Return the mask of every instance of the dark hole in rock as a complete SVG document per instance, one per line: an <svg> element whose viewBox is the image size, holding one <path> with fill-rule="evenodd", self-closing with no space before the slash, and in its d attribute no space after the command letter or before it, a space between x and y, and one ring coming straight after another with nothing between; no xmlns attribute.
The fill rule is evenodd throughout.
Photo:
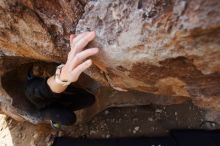
<svg viewBox="0 0 220 146"><path fill-rule="evenodd" d="M39 110L37 110L34 106L25 96L25 87L27 79L27 74L30 69L33 68L33 72L35 76L39 76L45 78L53 75L55 71L57 64L53 63L35 62L33 63L28 63L21 65L18 66L14 69L6 73L2 76L2 87L12 99L12 106L16 108L17 113L13 113L13 114L17 114L21 116L30 122L38 124L39 123L43 123L45 122L43 118L40 114ZM88 91L88 90L94 94L99 87L99 84L88 76L84 74L83 73L77 83L73 85L78 87L83 88Z"/></svg>
<svg viewBox="0 0 220 146"><path fill-rule="evenodd" d="M25 86L26 83L25 83L27 71L31 66L31 64L26 64L24 65L18 66L17 68L13 70L6 73L2 78L2 85L3 87L6 91L13 99L12 105L17 108L26 111L30 111L34 110L32 106L27 99L26 99L24 94Z"/></svg>
<svg viewBox="0 0 220 146"><path fill-rule="evenodd" d="M13 70L6 73L2 78L2 87L9 95L12 99L12 106L16 108L16 112L18 113L12 113L21 116L26 119L27 118L31 121L41 121L41 117L37 116L38 114L37 110L34 107L33 109L33 105L26 99L24 94L25 78L26 72L29 65L22 65Z"/></svg>
<svg viewBox="0 0 220 146"><path fill-rule="evenodd" d="M32 67L33 63L27 63L29 64L25 64L17 66L16 68L6 73L2 76L2 87L12 99L12 106L16 108L17 109L17 113L13 113L19 115L33 123L39 123L44 122L38 111L26 98L24 93L27 77L28 70ZM39 65L45 65L42 63L36 63ZM44 74L43 74L41 71L41 75L46 75ZM50 70L53 65L51 66L50 64Z"/></svg>

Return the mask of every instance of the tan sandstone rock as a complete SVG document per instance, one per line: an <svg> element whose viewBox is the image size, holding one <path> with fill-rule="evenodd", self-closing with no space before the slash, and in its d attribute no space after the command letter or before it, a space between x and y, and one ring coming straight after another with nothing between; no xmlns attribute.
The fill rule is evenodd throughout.
<svg viewBox="0 0 220 146"><path fill-rule="evenodd" d="M89 76L83 75L79 82L82 88L90 88L97 97L97 101L92 107L78 112L79 121L84 121L108 107L117 106L156 104L177 104L189 100L202 107L220 111L220 4L219 0L154 0L128 0L124 1L120 0L98 0L94 1L80 0L34 0L30 1L24 0L0 0L0 56L1 80L0 97L1 107L3 111L17 119L23 118L34 123L43 122L40 116L25 99L22 91L26 72L33 62L37 62L41 61L40 66L43 71L43 76L48 76L52 74L52 70L57 64L49 64L52 62L60 63L65 62L67 54L70 49L68 39L70 33L92 30L96 30L97 38L87 47L100 47L100 53L94 58L94 65L85 73Z"/></svg>

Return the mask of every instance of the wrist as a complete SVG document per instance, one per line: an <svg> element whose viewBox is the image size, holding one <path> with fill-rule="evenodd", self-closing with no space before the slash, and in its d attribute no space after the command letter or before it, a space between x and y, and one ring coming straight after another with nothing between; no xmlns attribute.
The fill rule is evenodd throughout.
<svg viewBox="0 0 220 146"><path fill-rule="evenodd" d="M63 73L66 73L64 69L65 69L64 66L66 65L62 64L58 66L57 67L55 75L55 79L54 77L56 83L61 85L63 86L67 86L72 83L67 79L68 78L64 76L64 77L62 76L66 74Z"/></svg>
<svg viewBox="0 0 220 146"><path fill-rule="evenodd" d="M60 93L64 91L68 86L71 83L69 82L68 82L66 74L67 72L66 73L67 69L66 71L66 65L61 64L61 65L58 66L56 70L55 75L50 77L49 79L48 77L47 83L50 88L52 92L56 93Z"/></svg>
<svg viewBox="0 0 220 146"><path fill-rule="evenodd" d="M60 74L60 79L65 81L68 80L67 75L67 70L66 63L62 68Z"/></svg>
<svg viewBox="0 0 220 146"><path fill-rule="evenodd" d="M55 76L51 76L51 77L47 79L47 83L50 88L52 92L57 93L63 93L61 92L65 91L65 89L69 86L64 86L60 84L58 84L55 80Z"/></svg>

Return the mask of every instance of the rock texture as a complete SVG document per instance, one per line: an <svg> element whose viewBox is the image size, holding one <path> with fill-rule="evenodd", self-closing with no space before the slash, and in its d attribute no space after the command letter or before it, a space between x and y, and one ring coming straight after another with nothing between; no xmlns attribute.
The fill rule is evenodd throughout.
<svg viewBox="0 0 220 146"><path fill-rule="evenodd" d="M187 100L191 100L197 105L202 107L220 111L220 4L219 0L134 0L98 0L94 1L80 0L34 0L30 1L26 0L0 0L0 52L1 84L0 97L1 107L3 111L17 119L21 119L21 117L34 123L38 123L43 121L38 114L25 99L22 92L25 75L29 66L34 62L45 61L40 63L41 68L45 70L44 76L48 76L53 72L48 70L55 68L55 64L46 64L49 62L54 62L58 63L65 62L67 54L70 48L68 38L70 33L77 33L90 30L96 30L97 37L88 47L98 47L101 49L99 54L94 58L94 65L85 73L91 77L84 75L78 83L84 88L89 88L93 93L97 95L97 101L92 107L78 112L79 120L83 121L110 106L158 104L164 105L181 103Z"/></svg>
<svg viewBox="0 0 220 146"><path fill-rule="evenodd" d="M8 1L6 0L0 0L0 44L1 52L9 56L21 56L39 60L60 62L65 61L66 56L69 51L69 34L74 33L76 24L83 11L83 7L85 2L81 2L73 0L69 1L65 0L40 0L36 1L18 0L19 1L13 0Z"/></svg>
<svg viewBox="0 0 220 146"><path fill-rule="evenodd" d="M36 14L28 9L25 8L21 5L16 4L11 1L5 1L1 0L0 15L0 42L1 52L6 55L11 56L23 56L45 60L51 60L51 52L53 51L54 45L47 31L47 30L40 21L40 20L36 15ZM46 58L45 54L49 55Z"/></svg>
<svg viewBox="0 0 220 146"><path fill-rule="evenodd" d="M24 97L23 90L25 78L27 73L27 69L31 62L43 61L50 62L63 62L66 60L66 56L69 50L69 46L67 36L75 30L75 26L77 21L83 12L83 8L86 2L80 1L67 1L63 0L45 1L9 0L0 0L0 59L1 77L0 100L2 111L16 119L19 120L25 119L35 123L41 122L42 120L38 113Z"/></svg>
<svg viewBox="0 0 220 146"><path fill-rule="evenodd" d="M100 46L101 52L95 59L95 64L102 73L101 79L105 78L111 87L121 91L128 90L135 90L157 94L171 96L188 97L192 98L195 103L202 106L220 110L219 106L220 92L220 8L220 2L217 0L204 1L206 0L181 0L171 1L159 0L153 1L147 0L129 1L111 0L107 1L103 0L93 2L89 2L86 7L84 15L77 25L77 32L89 30L96 30L97 38L90 46ZM97 74L92 74L88 73L92 77L97 78Z"/></svg>

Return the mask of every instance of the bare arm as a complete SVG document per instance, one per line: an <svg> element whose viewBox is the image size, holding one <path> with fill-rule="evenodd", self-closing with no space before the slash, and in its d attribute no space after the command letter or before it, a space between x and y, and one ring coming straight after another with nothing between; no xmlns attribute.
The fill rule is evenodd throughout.
<svg viewBox="0 0 220 146"><path fill-rule="evenodd" d="M62 80L65 80L71 82L76 82L78 79L81 73L91 66L92 64L92 60L87 58L98 53L99 49L97 48L91 48L84 50L87 44L95 38L95 32L85 32L76 36L72 35L70 37L70 42L71 50L68 55L67 61L62 69L60 76L61 81ZM63 86L55 82L54 75L47 80L47 83L52 91L55 93L60 93L64 91L67 87L68 86Z"/></svg>

